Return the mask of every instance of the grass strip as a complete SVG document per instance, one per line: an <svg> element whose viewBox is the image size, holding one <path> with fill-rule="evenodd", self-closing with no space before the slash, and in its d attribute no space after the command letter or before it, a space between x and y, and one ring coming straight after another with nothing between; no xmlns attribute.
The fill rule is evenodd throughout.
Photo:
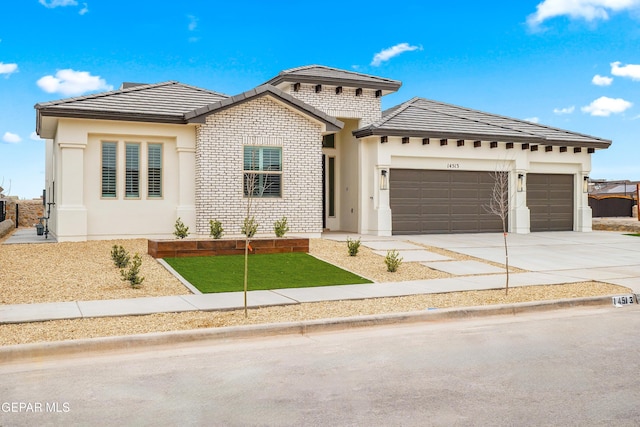
<svg viewBox="0 0 640 427"><path fill-rule="evenodd" d="M262 290L370 283L371 281L349 272L304 253L284 253L282 254L255 254L249 255L249 261L248 290ZM243 290L244 267L244 255L228 255L224 256L165 258L166 262L195 287L204 293L233 292Z"/></svg>

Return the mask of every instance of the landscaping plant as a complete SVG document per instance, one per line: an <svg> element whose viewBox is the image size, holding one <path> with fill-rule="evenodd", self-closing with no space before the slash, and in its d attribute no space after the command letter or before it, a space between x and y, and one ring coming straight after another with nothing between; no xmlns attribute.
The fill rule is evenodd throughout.
<svg viewBox="0 0 640 427"><path fill-rule="evenodd" d="M173 234L177 237L176 238L182 239L186 238L189 234L189 227L187 226L182 222L180 216L176 221L175 226L175 230Z"/></svg>
<svg viewBox="0 0 640 427"><path fill-rule="evenodd" d="M356 256L359 250L359 249L361 242L359 237L357 240L353 240L348 237L347 240L348 252L350 256Z"/></svg>
<svg viewBox="0 0 640 427"><path fill-rule="evenodd" d="M289 228L287 224L287 219L286 217L282 217L282 219L278 220L274 223L274 230L277 238L285 237L284 236L289 230Z"/></svg>
<svg viewBox="0 0 640 427"><path fill-rule="evenodd" d="M505 268L506 274L505 295L508 295L509 285L509 260L508 262L507 225L506 220L507 220L510 208L509 187L509 175L508 171L502 170L497 170L490 175L494 182L488 206L484 208L490 213L499 217L501 220L503 232L505 255Z"/></svg>
<svg viewBox="0 0 640 427"><path fill-rule="evenodd" d="M252 217L246 217L242 226L241 227L241 233L247 237L249 239L253 237L256 233L259 226L259 225L254 216L250 216Z"/></svg>
<svg viewBox="0 0 640 427"><path fill-rule="evenodd" d="M385 263L387 267L387 272L396 272L399 266L401 265L403 258L399 256L399 252L394 249L387 252L385 259Z"/></svg>
<svg viewBox="0 0 640 427"><path fill-rule="evenodd" d="M130 260L130 256L124 248L120 245L113 245L111 252L111 257L114 263L117 268L124 268L128 265Z"/></svg>
<svg viewBox="0 0 640 427"><path fill-rule="evenodd" d="M210 236L214 238L215 239L219 239L222 237L224 230L222 226L221 222L216 219L217 220L211 220L209 221L210 227Z"/></svg>
<svg viewBox="0 0 640 427"><path fill-rule="evenodd" d="M128 269L122 269L121 272L122 280L129 282L132 288L137 288L141 285L144 280L144 277L139 276L140 269L142 262L140 255L136 253L133 258L130 264Z"/></svg>

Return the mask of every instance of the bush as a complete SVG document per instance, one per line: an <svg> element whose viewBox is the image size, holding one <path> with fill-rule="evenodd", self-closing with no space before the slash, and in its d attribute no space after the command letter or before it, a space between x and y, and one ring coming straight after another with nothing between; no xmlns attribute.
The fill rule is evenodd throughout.
<svg viewBox="0 0 640 427"><path fill-rule="evenodd" d="M133 258L131 263L128 269L122 269L121 272L122 280L129 282L132 288L138 288L144 280L144 277L139 276L140 269L142 262L140 255L136 253Z"/></svg>
<svg viewBox="0 0 640 427"><path fill-rule="evenodd" d="M130 256L127 252L123 247L124 246L113 245L111 252L111 257L114 263L117 268L124 268L128 266L130 260Z"/></svg>
<svg viewBox="0 0 640 427"><path fill-rule="evenodd" d="M359 250L359 249L361 242L359 237L357 240L353 240L349 238L347 238L347 240L348 252L350 256L356 256Z"/></svg>
<svg viewBox="0 0 640 427"><path fill-rule="evenodd" d="M211 220L209 221L210 227L210 236L214 238L215 239L219 239L222 237L224 230L220 221L216 220Z"/></svg>
<svg viewBox="0 0 640 427"><path fill-rule="evenodd" d="M278 220L274 223L274 229L275 233L278 238L284 237L285 233L289 231L289 228L287 224L287 219L286 217L282 217L282 219Z"/></svg>
<svg viewBox="0 0 640 427"><path fill-rule="evenodd" d="M259 226L253 215L251 218L247 217L244 219L244 223L241 228L241 233L245 235L248 238L252 238L256 233Z"/></svg>
<svg viewBox="0 0 640 427"><path fill-rule="evenodd" d="M183 221L182 223L180 216L176 221L175 226L175 230L173 234L177 237L176 238L182 239L186 238L189 234L189 227L184 225Z"/></svg>
<svg viewBox="0 0 640 427"><path fill-rule="evenodd" d="M396 272L399 266L401 265L403 258L399 256L399 255L398 251L394 249L395 250L388 251L386 256L385 259L385 263L387 266L387 271L390 272Z"/></svg>

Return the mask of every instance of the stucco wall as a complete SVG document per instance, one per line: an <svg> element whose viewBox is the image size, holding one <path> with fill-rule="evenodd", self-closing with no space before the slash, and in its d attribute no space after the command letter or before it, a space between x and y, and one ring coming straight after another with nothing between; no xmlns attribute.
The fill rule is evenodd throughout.
<svg viewBox="0 0 640 427"><path fill-rule="evenodd" d="M254 212L259 225L258 234L273 234L273 223L283 216L287 217L291 233L320 233L322 229L321 207L322 199L321 176L321 125L269 97L265 96L238 105L207 117L206 124L200 126L197 132L196 165L196 186L197 234L204 236L209 236L209 220L214 219L221 221L227 235L238 235L245 216L247 199L243 195L243 145L282 147L283 176L282 183L282 198L254 199Z"/></svg>
<svg viewBox="0 0 640 427"><path fill-rule="evenodd" d="M189 227L195 228L195 217L194 162L187 158L195 159L195 126L70 119L60 119L56 139L47 143L47 197L56 203L52 210L50 228L59 241L80 241L90 239L149 237L168 238L172 236L175 220L179 215ZM117 141L117 197L113 199L101 197L101 141ZM140 143L140 197L133 199L124 197L125 158L123 145L127 142ZM163 198L147 198L147 153L146 148L149 143L162 143L162 174Z"/></svg>
<svg viewBox="0 0 640 427"><path fill-rule="evenodd" d="M375 180L379 175L379 170L398 168L412 169L488 171L503 170L511 171L511 188L515 190L517 175L531 173L570 174L574 176L574 231L591 231L591 210L588 205L587 194L582 192L582 179L591 170L591 155L584 149L579 153L574 153L571 148L562 154L557 146L547 153L541 145L538 151L522 150L521 145L516 143L511 149L506 149L506 142L499 142L497 148L490 148L490 141L482 141L481 148L475 148L472 141L466 141L464 146L458 147L455 140L450 140L447 146L441 146L438 140L433 140L427 145L422 145L422 138L411 138L409 144L402 144L401 137L389 137L387 143L381 144L380 137L370 137L362 139L363 161L361 175L362 182L374 182L373 186L365 186L362 196L363 213L360 233L389 235L391 231L391 212L389 208L389 190L380 190ZM511 196L509 220L509 231L519 233L529 233L530 220L526 197L526 178L523 192L510 191Z"/></svg>

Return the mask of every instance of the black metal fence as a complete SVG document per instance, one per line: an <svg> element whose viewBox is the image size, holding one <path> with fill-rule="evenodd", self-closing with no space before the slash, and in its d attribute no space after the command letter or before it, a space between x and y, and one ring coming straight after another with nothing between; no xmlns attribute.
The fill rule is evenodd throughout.
<svg viewBox="0 0 640 427"><path fill-rule="evenodd" d="M6 218L6 202L2 201L0 201L0 222L3 222Z"/></svg>

